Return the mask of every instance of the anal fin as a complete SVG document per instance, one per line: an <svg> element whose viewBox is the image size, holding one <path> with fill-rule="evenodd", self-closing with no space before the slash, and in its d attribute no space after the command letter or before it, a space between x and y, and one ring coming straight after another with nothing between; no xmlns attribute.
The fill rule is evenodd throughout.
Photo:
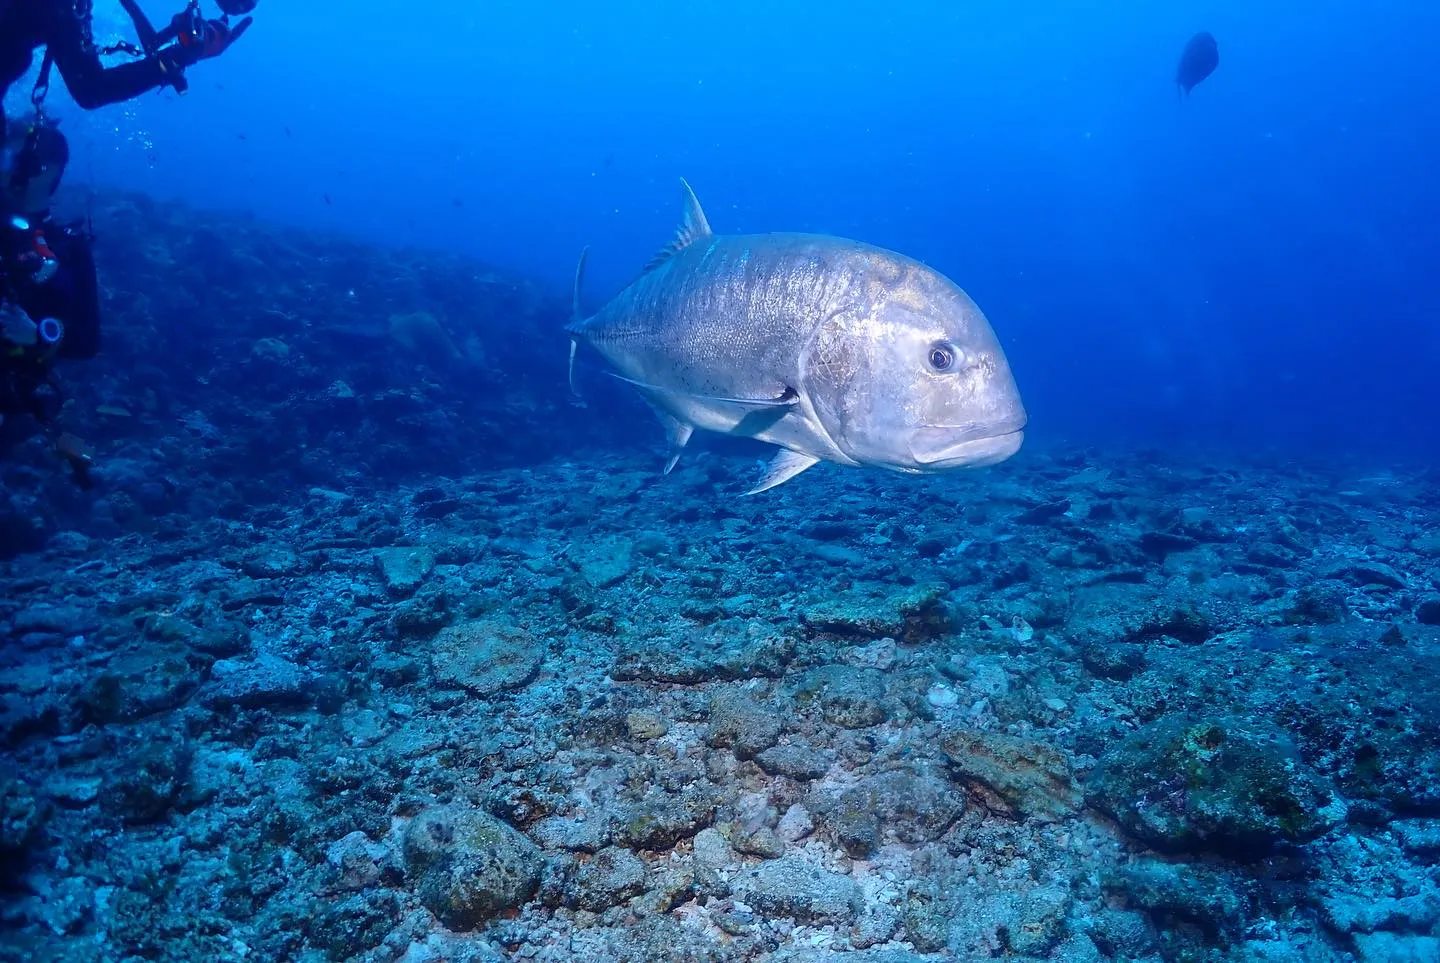
<svg viewBox="0 0 1440 963"><path fill-rule="evenodd" d="M787 449L781 449L773 458L754 487L745 492L746 495L757 494L782 484L814 465L820 460L814 456L797 452Z"/></svg>

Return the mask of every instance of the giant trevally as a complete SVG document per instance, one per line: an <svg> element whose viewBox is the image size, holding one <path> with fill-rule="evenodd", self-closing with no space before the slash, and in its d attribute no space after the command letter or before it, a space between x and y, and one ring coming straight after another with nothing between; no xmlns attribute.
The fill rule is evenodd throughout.
<svg viewBox="0 0 1440 963"><path fill-rule="evenodd" d="M849 239L809 234L714 235L690 186L683 181L686 211L676 236L629 286L591 317L582 317L579 302L585 255L576 272L571 352L572 378L577 343L590 345L650 402L667 429L671 446L668 474L696 428L770 442L781 448L748 495L780 485L821 460L919 473L997 464L1019 451L1027 418L1008 361L985 315L964 291L935 270L900 254Z"/></svg>
<svg viewBox="0 0 1440 963"><path fill-rule="evenodd" d="M1217 41L1210 33L1202 31L1194 35L1187 43L1182 52L1176 71L1176 84L1183 95L1188 96L1193 88L1211 75L1218 65L1219 61Z"/></svg>

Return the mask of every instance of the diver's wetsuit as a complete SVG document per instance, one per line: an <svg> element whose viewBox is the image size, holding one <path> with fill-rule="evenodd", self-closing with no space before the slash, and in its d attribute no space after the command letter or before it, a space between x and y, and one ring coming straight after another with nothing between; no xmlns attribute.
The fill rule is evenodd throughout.
<svg viewBox="0 0 1440 963"><path fill-rule="evenodd" d="M42 390L54 384L51 373L56 359L88 359L96 356L100 346L100 310L96 272L88 237L76 228L63 227L47 220L44 227L48 243L59 265L55 275L41 283L13 269L20 261L9 248L24 244L23 236L0 225L0 264L9 264L13 270L0 271L0 303L8 302L24 311L32 319L55 318L63 324L63 337L53 349L41 345L22 347L0 339L0 415L31 415L44 426L56 415L59 396Z"/></svg>
<svg viewBox="0 0 1440 963"><path fill-rule="evenodd" d="M171 78L161 57L152 56L135 62L109 67L103 65L89 35L87 19L77 12L75 0L0 0L0 98L26 73L38 48L47 47L72 99L82 108L91 109L126 100L169 83ZM0 117L0 133L4 118Z"/></svg>
<svg viewBox="0 0 1440 963"><path fill-rule="evenodd" d="M0 226L0 264L12 265L11 269L0 274L0 301L9 301L23 310L31 319L56 318L64 324L64 336L58 347L57 357L72 359L88 359L96 356L100 346L100 311L97 273L89 238L80 227L63 226L47 218L43 223L46 242L57 263L57 271L45 281L37 281L12 267L19 264L18 252L26 246L26 235Z"/></svg>

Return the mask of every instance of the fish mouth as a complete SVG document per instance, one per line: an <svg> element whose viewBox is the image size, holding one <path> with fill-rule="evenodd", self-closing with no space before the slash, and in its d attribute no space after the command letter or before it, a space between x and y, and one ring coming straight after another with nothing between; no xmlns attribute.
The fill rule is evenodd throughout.
<svg viewBox="0 0 1440 963"><path fill-rule="evenodd" d="M1012 421L994 425L928 425L915 430L910 441L911 453L919 467L927 472L967 467L985 467L1003 462L1017 453L1023 444L1026 419L1022 417Z"/></svg>

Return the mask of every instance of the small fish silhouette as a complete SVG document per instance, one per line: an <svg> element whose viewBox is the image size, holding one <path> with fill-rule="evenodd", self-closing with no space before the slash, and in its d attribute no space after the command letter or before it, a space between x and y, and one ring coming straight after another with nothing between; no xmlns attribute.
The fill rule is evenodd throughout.
<svg viewBox="0 0 1440 963"><path fill-rule="evenodd" d="M1194 35L1187 43L1181 55L1176 74L1176 83L1182 96L1188 96L1193 88L1210 76L1219 63L1218 47L1215 39L1210 33L1202 31Z"/></svg>

